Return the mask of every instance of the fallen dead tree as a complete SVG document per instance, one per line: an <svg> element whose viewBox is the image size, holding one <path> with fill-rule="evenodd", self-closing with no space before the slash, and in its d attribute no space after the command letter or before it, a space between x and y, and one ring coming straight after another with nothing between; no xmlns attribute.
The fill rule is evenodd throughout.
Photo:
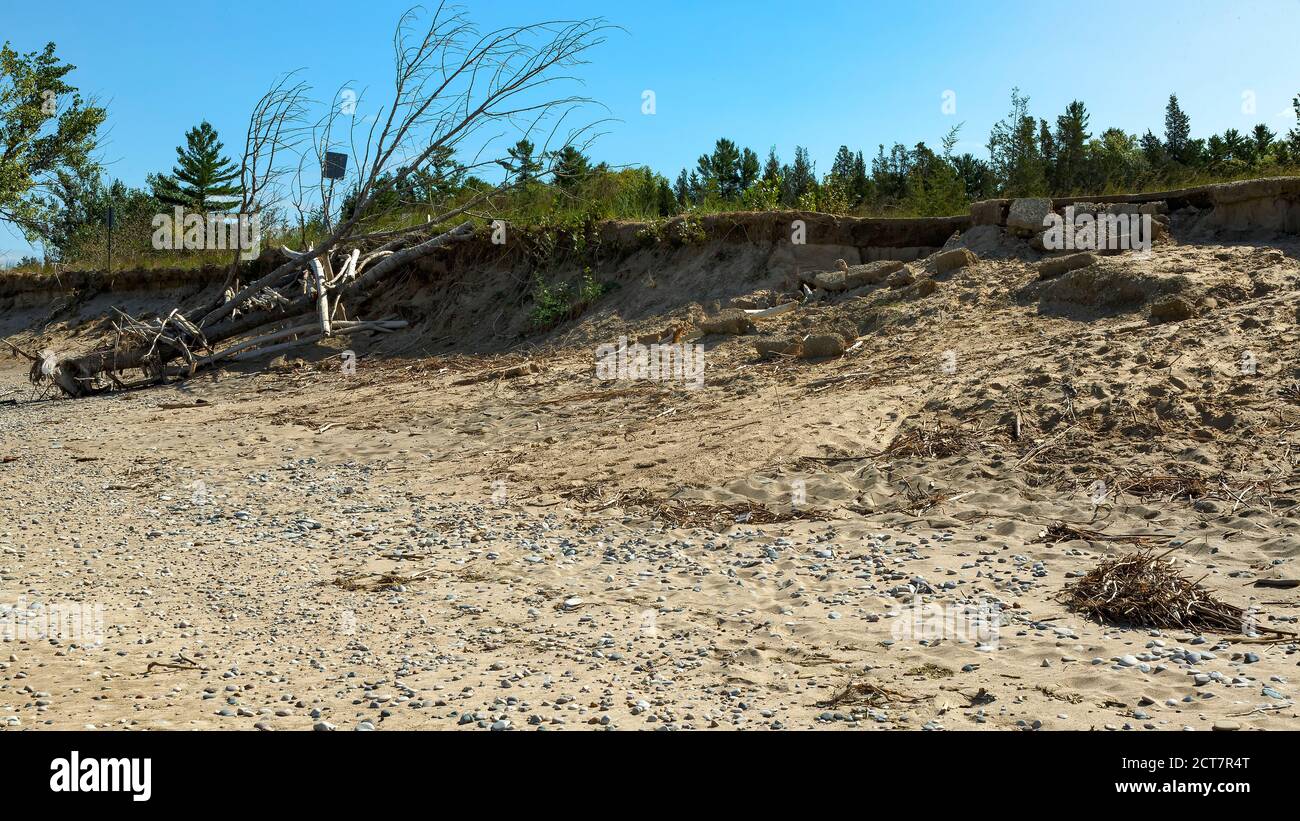
<svg viewBox="0 0 1300 821"><path fill-rule="evenodd" d="M306 86L281 78L256 105L250 121L241 171L241 216L282 200L279 189L282 179L296 178L291 198L305 226L305 210L320 216L323 236L252 282L240 283L236 256L222 298L148 319L116 312L111 338L94 349L31 368L32 382L54 385L71 398L126 385L121 374L139 369L146 382L186 376L223 361L255 358L341 334L393 331L406 325L392 320L362 321L359 312L391 277L422 258L475 235L474 218L487 219L498 198L527 181L554 177L558 155L589 128L558 134L566 115L588 100L570 95L539 100L539 91L570 78L565 72L583 63L586 52L603 41L602 20L546 22L479 33L460 11L439 5L426 25L417 9L402 16L394 41L396 76L391 103L375 112L335 106L311 127L305 123ZM326 154L344 144L359 156L347 184L347 209L332 203L334 180L320 179L318 196L306 193L302 169L324 166ZM519 158L509 152L491 153L499 136L475 136L502 123L519 124L524 140L545 127L549 130L536 158ZM442 183L490 167L504 169L504 180L464 198ZM425 220L407 228L376 230L372 226L398 224L416 210ZM473 151L472 162L456 162L457 151Z"/></svg>

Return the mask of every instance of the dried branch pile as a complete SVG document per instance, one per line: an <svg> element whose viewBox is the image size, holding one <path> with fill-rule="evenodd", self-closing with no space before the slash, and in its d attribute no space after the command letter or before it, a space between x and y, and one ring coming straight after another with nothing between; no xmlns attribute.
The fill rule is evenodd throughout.
<svg viewBox="0 0 1300 821"><path fill-rule="evenodd" d="M1181 574L1166 553L1157 555L1150 551L1104 560L1093 570L1063 591L1062 598L1068 608L1103 623L1140 627L1247 634L1256 630L1253 617L1241 608L1217 600L1209 590Z"/></svg>
<svg viewBox="0 0 1300 821"><path fill-rule="evenodd" d="M940 423L936 423L930 427L918 426L901 433L882 451L878 452L875 456L943 458L963 453L980 440L979 432L962 429Z"/></svg>

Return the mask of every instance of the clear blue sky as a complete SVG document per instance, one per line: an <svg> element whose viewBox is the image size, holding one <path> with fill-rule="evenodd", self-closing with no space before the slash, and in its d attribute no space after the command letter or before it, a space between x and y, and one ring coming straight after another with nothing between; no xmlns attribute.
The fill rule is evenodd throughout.
<svg viewBox="0 0 1300 821"><path fill-rule="evenodd" d="M1094 134L1109 126L1161 132L1167 95L1177 93L1197 136L1266 122L1278 132L1293 126L1289 100L1300 91L1300 0L1154 3L1099 1L1083 3L822 0L816 3L767 0L644 0L640 2L577 0L470 0L467 11L484 28L535 20L603 16L619 27L585 70L585 94L606 104L617 119L591 153L614 164L646 164L672 178L724 135L764 155L772 144L788 162L796 145L807 145L822 174L841 143L873 154L877 143L925 141L936 148L949 127L964 121L960 150L982 156L990 124L1005 115L1014 85L1030 96L1032 114L1053 120L1074 97L1088 104ZM169 171L185 131L205 118L220 131L232 156L237 153L250 107L277 74L299 67L323 99L351 81L376 103L391 83L391 30L409 0L223 0L217 4L140 0L4 0L0 37L25 53L54 40L59 57L78 66L70 82L105 102L110 114L102 153L110 175L139 186L150 171ZM11 258L29 251L22 237L0 225L0 252ZM657 115L641 115L642 91L656 91ZM956 115L942 113L944 91L955 92ZM1257 113L1242 112L1245 91L1254 91Z"/></svg>

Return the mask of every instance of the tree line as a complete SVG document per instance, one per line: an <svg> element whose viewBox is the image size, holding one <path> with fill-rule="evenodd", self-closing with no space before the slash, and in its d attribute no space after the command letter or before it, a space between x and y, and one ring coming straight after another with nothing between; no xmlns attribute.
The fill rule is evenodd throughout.
<svg viewBox="0 0 1300 821"><path fill-rule="evenodd" d="M616 218L653 220L688 212L795 209L854 215L929 216L964 213L971 202L992 197L1098 195L1285 173L1300 169L1300 94L1293 102L1298 124L1282 135L1261 124L1244 133L1235 129L1197 138L1176 96L1169 96L1161 132L1132 133L1119 128L1094 129L1085 103L1075 100L1051 121L1031 115L1029 97L1014 89L1008 114L990 128L986 158L956 151L962 126L954 127L933 149L925 143L880 145L873 154L841 145L826 173L819 174L807 148L798 145L787 163L773 146L764 156L725 137L672 179L646 167L620 167L597 161L575 145L550 153L524 138L510 148L501 164L518 183L476 215L534 224ZM178 206L192 213L227 212L239 206L240 168L226 153L216 130L206 121L187 131L170 172L150 174L141 188L108 178L95 158L99 131L108 114L95 100L85 100L64 78L74 67L57 59L52 42L39 52L18 54L5 43L0 49L0 220L16 226L30 241L43 243L49 259L66 263L102 260L110 207L115 214L115 247L138 260L150 255L151 220ZM406 226L423 220L428 204L471 199L495 186L459 163L450 148L367 205L363 218L374 225ZM335 204L262 214L264 231L305 244L327 224L326 206L352 216L358 191L344 189Z"/></svg>

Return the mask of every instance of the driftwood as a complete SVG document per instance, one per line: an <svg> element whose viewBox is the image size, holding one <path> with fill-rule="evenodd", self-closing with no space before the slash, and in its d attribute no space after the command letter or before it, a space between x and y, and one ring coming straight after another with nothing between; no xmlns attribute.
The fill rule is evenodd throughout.
<svg viewBox="0 0 1300 821"><path fill-rule="evenodd" d="M342 333L387 332L406 326L393 321L356 322L367 301L394 276L422 258L475 235L473 218L488 219L499 198L530 180L554 178L562 149L591 139L592 124L561 134L560 125L590 101L576 96L539 97L537 89L574 81L571 69L584 63L586 54L604 41L604 20L554 21L480 31L455 6L436 4L431 13L414 8L397 25L394 96L362 115L332 104L319 122L306 122L307 88L288 75L276 82L251 112L241 171L240 219L287 201L280 187L290 180L287 200L302 217L301 253L282 247L286 259L252 283L241 283L237 254L218 298L149 320L118 313L111 340L89 351L33 364L30 378L76 398L123 385L120 373L139 369L147 381L185 377L221 361L254 358ZM537 147L541 167L522 167L512 155L488 156L486 147L471 151L472 135L501 121L518 124L524 138L547 135ZM438 194L438 200L403 201L410 179L420 176L426 185L487 168L506 169L503 180L464 199L459 192ZM319 195L306 193L303 172L323 163L326 152L339 145L351 145L355 161L343 183L349 193L346 209L331 201L335 180L306 173ZM367 226L401 224L417 206L427 222L386 231ZM306 235L310 221L318 236Z"/></svg>
<svg viewBox="0 0 1300 821"><path fill-rule="evenodd" d="M405 266L452 243L464 241L474 236L473 223L464 223L409 248L370 258L373 267L368 270L361 268L360 249L347 250L336 277L328 277L326 266L317 259L294 258L301 267L297 275L286 278L264 277L241 291L256 299L260 293L269 291L273 298L261 300L260 309L225 313L222 321L208 326L201 326L214 312L197 317L197 323L175 310L164 320L140 321L120 312L113 341L92 351L60 359L42 372L38 363L32 367L32 382L52 381L67 397L79 397L96 393L106 378L110 386L121 386L120 372L138 370L156 380L188 375L225 359L257 359L259 346L298 334L317 333L293 343L289 347L334 335L339 329L391 331L403 326L391 322L337 323L332 317L346 298L361 302L390 276ZM267 331L222 352L215 352L216 345L284 322L314 316L312 325L294 329ZM310 277L309 292L290 297L291 288ZM184 367L171 366L178 359L184 361ZM275 350L285 349L285 343L274 345Z"/></svg>

